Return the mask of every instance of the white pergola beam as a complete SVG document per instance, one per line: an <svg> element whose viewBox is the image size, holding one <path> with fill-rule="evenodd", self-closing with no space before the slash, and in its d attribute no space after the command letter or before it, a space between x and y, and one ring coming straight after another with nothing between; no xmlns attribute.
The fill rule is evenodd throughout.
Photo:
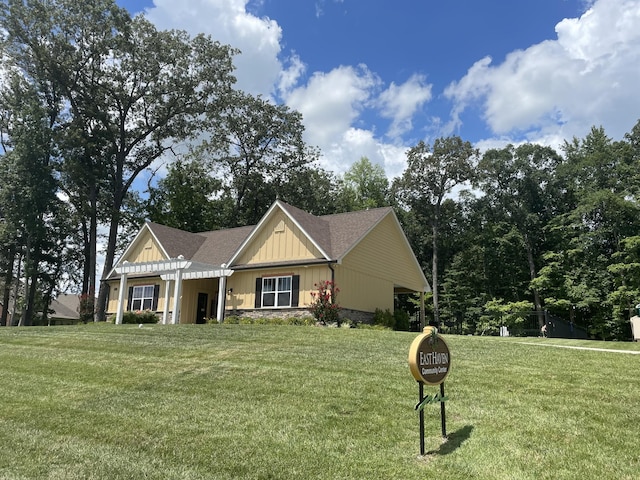
<svg viewBox="0 0 640 480"><path fill-rule="evenodd" d="M115 268L115 272L120 275L120 288L116 318L117 325L122 323L124 307L124 298L128 275L133 274L144 274L159 275L165 282L165 300L162 320L163 324L168 324L170 283L174 282L173 313L172 323L179 323L182 295L182 284L184 280L215 278L219 278L218 304L217 319L221 323L224 313L224 302L226 294L226 278L233 274L233 270L229 269L224 265L217 267L208 264L176 258L156 261L131 263L125 262Z"/></svg>

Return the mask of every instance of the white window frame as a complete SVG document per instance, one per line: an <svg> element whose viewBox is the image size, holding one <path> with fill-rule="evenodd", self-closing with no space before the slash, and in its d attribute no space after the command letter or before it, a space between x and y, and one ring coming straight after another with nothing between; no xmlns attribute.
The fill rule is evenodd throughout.
<svg viewBox="0 0 640 480"><path fill-rule="evenodd" d="M262 278L261 301L262 308L290 308L292 304L293 288L293 275L288 275L286 276L276 276L264 277ZM265 303L272 303L268 300L265 302L266 297L273 295L273 305L268 305ZM286 294L288 298L288 302L280 302Z"/></svg>
<svg viewBox="0 0 640 480"><path fill-rule="evenodd" d="M152 310L154 302L154 297L155 287L152 283L151 285L135 285L132 290L131 307L130 311L137 311ZM136 302L139 302L138 307L140 308L136 308ZM145 303L148 302L148 306L145 307ZM150 292L150 296L148 296L149 290Z"/></svg>

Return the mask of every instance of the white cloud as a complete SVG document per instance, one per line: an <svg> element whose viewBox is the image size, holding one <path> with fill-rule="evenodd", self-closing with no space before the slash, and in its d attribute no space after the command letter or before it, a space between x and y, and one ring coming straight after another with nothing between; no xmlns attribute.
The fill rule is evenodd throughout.
<svg viewBox="0 0 640 480"><path fill-rule="evenodd" d="M499 135L512 135L533 141L542 138L557 137L560 132L567 138L585 135L592 125L604 125L609 135L619 138L634 125L640 111L640 97L635 94L640 80L640 0L599 0L580 18L566 19L556 25L557 39L539 43L528 48L510 53L502 64L493 66L488 56L475 63L462 79L449 85L444 94L454 102L449 129L450 133L461 125L464 110L480 103L485 120L492 131Z"/></svg>
<svg viewBox="0 0 640 480"><path fill-rule="evenodd" d="M345 133L350 129L362 110L366 107L374 91L379 84L379 79L364 66L355 67L347 66L341 66L327 73L317 72L312 75L307 84L291 90L285 98L288 106L302 113L306 130L306 140L309 144L318 146L324 151L335 150L334 144L341 142Z"/></svg>
<svg viewBox="0 0 640 480"><path fill-rule="evenodd" d="M416 112L427 102L432 99L432 85L426 84L426 78L422 75L414 74L408 81L401 85L397 85L393 82L379 97L379 102L381 106L381 116L393 120L387 134L394 139L409 131L413 128L412 119Z"/></svg>
<svg viewBox="0 0 640 480"><path fill-rule="evenodd" d="M237 81L236 87L249 93L271 96L280 78L282 66L278 57L281 50L280 40L283 32L277 22L268 18L259 18L247 11L248 0L190 0L186 1L164 0L155 0L155 7L146 10L145 16L160 29L183 29L192 34L203 33L211 35L213 39L240 49L242 53L234 58L235 74Z"/></svg>

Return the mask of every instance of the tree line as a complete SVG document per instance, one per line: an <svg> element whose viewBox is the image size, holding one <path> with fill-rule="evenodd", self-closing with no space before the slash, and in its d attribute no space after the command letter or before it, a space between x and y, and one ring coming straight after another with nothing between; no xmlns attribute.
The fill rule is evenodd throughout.
<svg viewBox="0 0 640 480"><path fill-rule="evenodd" d="M430 316L443 327L457 322L464 333L495 333L500 325L521 322L525 312L550 312L584 326L595 338L629 338L628 319L640 297L640 245L638 209L640 122L621 140L612 140L603 129L594 127L585 138L566 141L559 151L536 144L511 145L481 153L472 144L456 136L419 143L407 151L407 170L389 182L381 167L362 157L342 176L319 167L319 150L304 143L302 117L298 112L234 88L233 57L239 52L204 35L192 37L181 31L160 31L141 16L134 17L110 0L97 0L89 5L80 0L0 0L1 53L3 60L0 102L0 268L3 306L0 325L46 322L48 302L61 290L81 293L81 318L103 320L107 293L95 282L98 248L105 250L104 277L144 219L195 232L257 223L276 197L317 215L393 205L417 257L432 284ZM152 180L141 186L143 173Z"/></svg>

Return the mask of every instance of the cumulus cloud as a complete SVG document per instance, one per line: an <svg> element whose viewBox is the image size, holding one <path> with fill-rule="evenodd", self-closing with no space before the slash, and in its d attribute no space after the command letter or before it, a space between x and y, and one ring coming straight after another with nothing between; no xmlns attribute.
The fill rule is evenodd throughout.
<svg viewBox="0 0 640 480"><path fill-rule="evenodd" d="M186 1L164 0L155 0L155 6L145 11L146 17L160 29L184 29L192 34L201 33L209 34L216 40L239 49L242 53L234 58L235 74L237 81L236 87L249 93L271 96L280 79L283 68L280 61L282 29L273 19L258 17L247 11L249 0L190 0Z"/></svg>
<svg viewBox="0 0 640 480"><path fill-rule="evenodd" d="M412 119L416 112L426 103L432 98L432 85L426 84L426 79L423 75L413 74L409 80L403 84L397 86L394 82L379 96L379 103L381 106L381 116L392 120L391 125L387 133L390 137L394 138L399 137L413 128Z"/></svg>
<svg viewBox="0 0 640 480"><path fill-rule="evenodd" d="M444 93L454 104L448 130L454 131L461 126L463 112L471 106L480 104L484 118L493 133L532 140L543 138L583 136L592 125L605 125L609 135L620 137L636 122L640 107L640 98L634 93L640 83L640 0L598 0L579 18L566 19L556 25L557 39L545 41L528 48L510 53L503 63L494 66L490 57L478 60L459 81L451 83Z"/></svg>
<svg viewBox="0 0 640 480"><path fill-rule="evenodd" d="M364 66L355 67L349 66L341 66L327 73L315 72L306 84L293 89L287 94L285 99L288 106L302 113L306 129L306 142L318 146L324 151L332 150L335 144L341 142L345 134L351 127L371 99L372 93L381 81Z"/></svg>

